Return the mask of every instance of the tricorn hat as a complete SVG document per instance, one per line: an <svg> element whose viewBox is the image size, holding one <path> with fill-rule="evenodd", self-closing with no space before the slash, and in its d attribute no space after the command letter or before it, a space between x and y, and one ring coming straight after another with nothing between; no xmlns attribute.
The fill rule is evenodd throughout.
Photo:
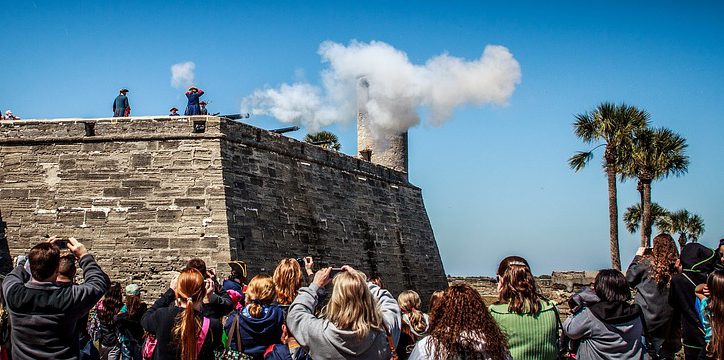
<svg viewBox="0 0 724 360"><path fill-rule="evenodd" d="M129 90L125 88L122 88L118 91L121 93L129 92Z"/></svg>
<svg viewBox="0 0 724 360"><path fill-rule="evenodd" d="M200 101L199 104L202 105L206 105L208 104L204 101Z"/></svg>
<svg viewBox="0 0 724 360"><path fill-rule="evenodd" d="M237 260L238 261L232 261L228 262L228 264L231 268L232 270L245 278L247 277L247 266L245 262Z"/></svg>
<svg viewBox="0 0 724 360"><path fill-rule="evenodd" d="M198 90L198 88L194 86L190 86L192 87L189 87L188 91L194 90Z"/></svg>
<svg viewBox="0 0 724 360"><path fill-rule="evenodd" d="M168 111L174 112L172 111L177 111L179 110L175 107L173 107Z"/></svg>

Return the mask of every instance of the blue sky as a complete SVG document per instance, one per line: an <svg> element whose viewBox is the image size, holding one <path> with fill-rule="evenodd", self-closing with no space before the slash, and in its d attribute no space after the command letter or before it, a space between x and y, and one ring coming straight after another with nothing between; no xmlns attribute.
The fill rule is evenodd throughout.
<svg viewBox="0 0 724 360"><path fill-rule="evenodd" d="M448 274L492 274L501 258L512 253L527 257L538 274L563 269L595 269L609 266L606 180L597 162L577 175L568 168L565 160L576 150L586 149L572 134L573 115L592 109L602 101L624 101L650 111L654 126L667 126L689 139L690 174L653 184L653 200L670 209L685 208L701 215L707 224L702 243L710 245L724 236L724 166L724 123L724 4L715 1L653 2L594 1L584 2L497 2L493 5L478 1L253 2L231 1L67 1L3 1L3 33L0 42L3 53L0 62L0 107L27 118L110 116L111 103L119 87L129 87L134 115L165 114L169 106L183 107L182 92L170 85L170 65L191 60L196 64L196 84L207 91L211 111L238 113L241 100L255 90L301 79L317 84L323 67L317 52L320 42L383 41L405 52L414 64L444 52L468 59L478 58L487 44L507 46L521 66L522 80L506 106L461 107L450 121L440 128L424 124L410 131L410 180L421 188ZM327 129L339 134L345 153L356 154L356 135L353 121ZM621 228L621 253L625 267L638 246L638 234L628 234ZM619 185L619 206L621 211L638 200L634 181ZM266 128L282 126L276 120L258 116L248 122Z"/></svg>

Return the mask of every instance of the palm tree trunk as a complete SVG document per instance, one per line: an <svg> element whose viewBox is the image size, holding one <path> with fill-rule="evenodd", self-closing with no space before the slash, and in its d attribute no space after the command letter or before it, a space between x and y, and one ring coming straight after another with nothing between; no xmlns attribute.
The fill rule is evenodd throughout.
<svg viewBox="0 0 724 360"><path fill-rule="evenodd" d="M682 248L686 245L687 241L687 238L685 234L684 233L680 233L678 240L680 247L680 251L684 249Z"/></svg>
<svg viewBox="0 0 724 360"><path fill-rule="evenodd" d="M616 173L615 162L607 161L606 169L608 180L609 202L610 239L610 248L612 268L619 270L621 269L618 233L618 219L617 196L617 192Z"/></svg>
<svg viewBox="0 0 724 360"><path fill-rule="evenodd" d="M642 214L641 237L641 247L650 247L651 245L652 222L651 205L651 180L642 180L643 190Z"/></svg>

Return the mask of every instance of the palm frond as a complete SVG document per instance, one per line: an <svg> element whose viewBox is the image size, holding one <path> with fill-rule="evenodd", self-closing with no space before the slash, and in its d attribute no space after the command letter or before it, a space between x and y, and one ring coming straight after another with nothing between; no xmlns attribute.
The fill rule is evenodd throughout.
<svg viewBox="0 0 724 360"><path fill-rule="evenodd" d="M571 157L568 161L569 165L573 170L577 172L584 168L593 157L593 152L591 151L586 152L580 151Z"/></svg>

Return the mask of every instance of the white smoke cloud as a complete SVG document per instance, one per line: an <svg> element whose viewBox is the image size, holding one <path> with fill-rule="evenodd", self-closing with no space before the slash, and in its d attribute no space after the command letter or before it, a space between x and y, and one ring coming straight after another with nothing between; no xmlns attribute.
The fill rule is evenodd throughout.
<svg viewBox="0 0 724 360"><path fill-rule="evenodd" d="M375 41L365 43L353 41L348 45L328 41L321 44L318 52L328 67L322 71L322 87L306 83L282 84L279 88L257 90L243 100L242 112L272 116L283 122L301 124L313 131L330 124L356 119L356 91L358 79L363 75L369 82L369 98L366 104L373 132L379 135L403 132L419 123L418 108L429 109L429 121L434 125L440 125L450 119L455 109L466 104L481 105L490 104L505 105L521 79L520 65L506 47L494 45L486 46L481 56L474 60L466 60L445 53L431 58L423 65L412 64L405 53L383 42Z"/></svg>
<svg viewBox="0 0 724 360"><path fill-rule="evenodd" d="M195 73L194 75L195 66L195 62L187 61L189 62L178 63L171 66L171 86L178 88L187 87L192 85L194 81Z"/></svg>

